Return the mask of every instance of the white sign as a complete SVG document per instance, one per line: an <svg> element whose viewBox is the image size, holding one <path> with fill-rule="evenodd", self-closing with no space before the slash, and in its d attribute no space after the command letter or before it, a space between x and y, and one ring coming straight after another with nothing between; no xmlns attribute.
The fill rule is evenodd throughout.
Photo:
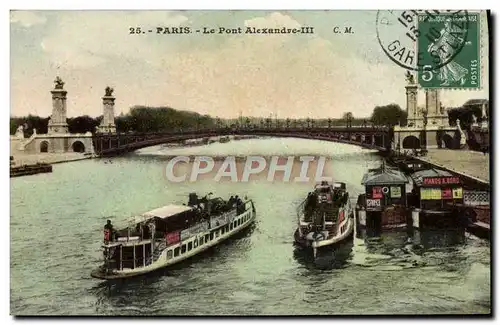
<svg viewBox="0 0 500 325"><path fill-rule="evenodd" d="M381 207L381 203L380 199L367 199L366 201L367 203L367 207L370 208Z"/></svg>
<svg viewBox="0 0 500 325"><path fill-rule="evenodd" d="M236 210L232 210L232 211L227 212L219 216L214 216L210 218L210 228L212 229L229 223L232 222L237 215L237 211Z"/></svg>
<svg viewBox="0 0 500 325"><path fill-rule="evenodd" d="M225 214L222 215L213 217L210 218L210 228L212 229L226 224L229 223L229 220Z"/></svg>
<svg viewBox="0 0 500 325"><path fill-rule="evenodd" d="M196 234L201 232L205 232L208 231L209 227L209 225L207 221L200 223L193 226L189 228L182 231L181 230L180 238L181 236L181 240L185 240L187 238L191 237Z"/></svg>

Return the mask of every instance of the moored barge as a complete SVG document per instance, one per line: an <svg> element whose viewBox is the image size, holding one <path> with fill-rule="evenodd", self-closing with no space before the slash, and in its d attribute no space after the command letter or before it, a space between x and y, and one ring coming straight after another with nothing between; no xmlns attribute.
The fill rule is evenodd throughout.
<svg viewBox="0 0 500 325"><path fill-rule="evenodd" d="M371 169L364 174L361 182L365 187L365 193L359 195L356 206L356 226L359 234L361 229L368 228L378 230L384 230L398 228L405 228L408 226L407 195L406 186L410 181L403 173L396 169L388 166L384 163L378 168Z"/></svg>
<svg viewBox="0 0 500 325"><path fill-rule="evenodd" d="M250 226L255 221L256 215L254 204L252 200L242 201L237 197L226 201L220 198L209 199L205 197L200 199L193 192L190 196L188 205L167 205L142 214L129 221L129 226L117 231L113 230L110 220L104 228L104 241L103 246L104 264L90 273L92 277L105 280L122 279L148 273L180 262L198 254L218 244Z"/></svg>
<svg viewBox="0 0 500 325"><path fill-rule="evenodd" d="M51 173L52 171L52 165L44 163L39 163L28 165L14 166L14 165L11 158L10 177L16 177L29 175L33 175L41 173Z"/></svg>
<svg viewBox="0 0 500 325"><path fill-rule="evenodd" d="M410 176L413 181L412 199L409 203L412 208L412 224L413 228L420 228L424 226L449 227L461 226L466 225L466 221L463 206L463 189L460 178L444 170L430 168L413 173Z"/></svg>

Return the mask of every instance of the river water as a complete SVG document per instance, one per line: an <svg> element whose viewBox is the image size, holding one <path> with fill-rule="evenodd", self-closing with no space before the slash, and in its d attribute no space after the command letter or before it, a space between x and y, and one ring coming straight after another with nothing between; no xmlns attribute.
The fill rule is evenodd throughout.
<svg viewBox="0 0 500 325"><path fill-rule="evenodd" d="M198 147L170 149L162 146L147 148L120 158L89 160L56 165L52 173L11 179L11 314L18 315L232 315L419 314L490 313L490 244L460 230L423 231L417 235L421 246L409 245L406 232L387 232L374 239L361 234L315 260L293 248L293 234L296 224L296 207L311 188L312 183L268 182L264 176L247 183L216 182L207 178L195 183L171 183L166 180L164 171L169 155L297 155L306 154L328 156L327 170L337 181L345 181L352 198L363 191L360 181L365 170L379 165L381 159L372 152L348 145L300 139L251 139ZM202 194L212 191L218 196L247 195L254 200L258 215L255 227L222 245L178 266L126 282L109 285L90 277L90 272L99 262L103 226L110 215L116 227L130 216L170 203L186 203L188 193L195 191Z"/></svg>

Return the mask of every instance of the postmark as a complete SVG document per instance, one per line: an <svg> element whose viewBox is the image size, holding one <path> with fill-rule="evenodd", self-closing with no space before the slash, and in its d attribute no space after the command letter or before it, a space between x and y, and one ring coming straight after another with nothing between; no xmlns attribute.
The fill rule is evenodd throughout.
<svg viewBox="0 0 500 325"><path fill-rule="evenodd" d="M412 10L398 11L390 10L377 12L376 24L378 41L382 49L389 59L404 69L416 72L418 83L422 88L476 88L480 86L479 52L479 14L471 14L463 10L447 11L431 10ZM468 66L467 73L458 67L465 64Z"/></svg>

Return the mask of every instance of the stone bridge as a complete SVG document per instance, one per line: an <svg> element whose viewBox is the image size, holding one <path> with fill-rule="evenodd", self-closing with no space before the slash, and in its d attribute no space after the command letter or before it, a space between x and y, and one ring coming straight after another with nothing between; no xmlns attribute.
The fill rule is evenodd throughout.
<svg viewBox="0 0 500 325"><path fill-rule="evenodd" d="M360 146L364 148L382 151L391 151L392 130L387 127L336 127L324 128L243 128L239 129L229 128L220 128L174 132L150 133L117 133L97 134L93 135L93 146L96 154L102 156L110 156L119 155L146 147L192 139L233 135L247 135L277 137L286 137L301 138L319 140L350 144Z"/></svg>

